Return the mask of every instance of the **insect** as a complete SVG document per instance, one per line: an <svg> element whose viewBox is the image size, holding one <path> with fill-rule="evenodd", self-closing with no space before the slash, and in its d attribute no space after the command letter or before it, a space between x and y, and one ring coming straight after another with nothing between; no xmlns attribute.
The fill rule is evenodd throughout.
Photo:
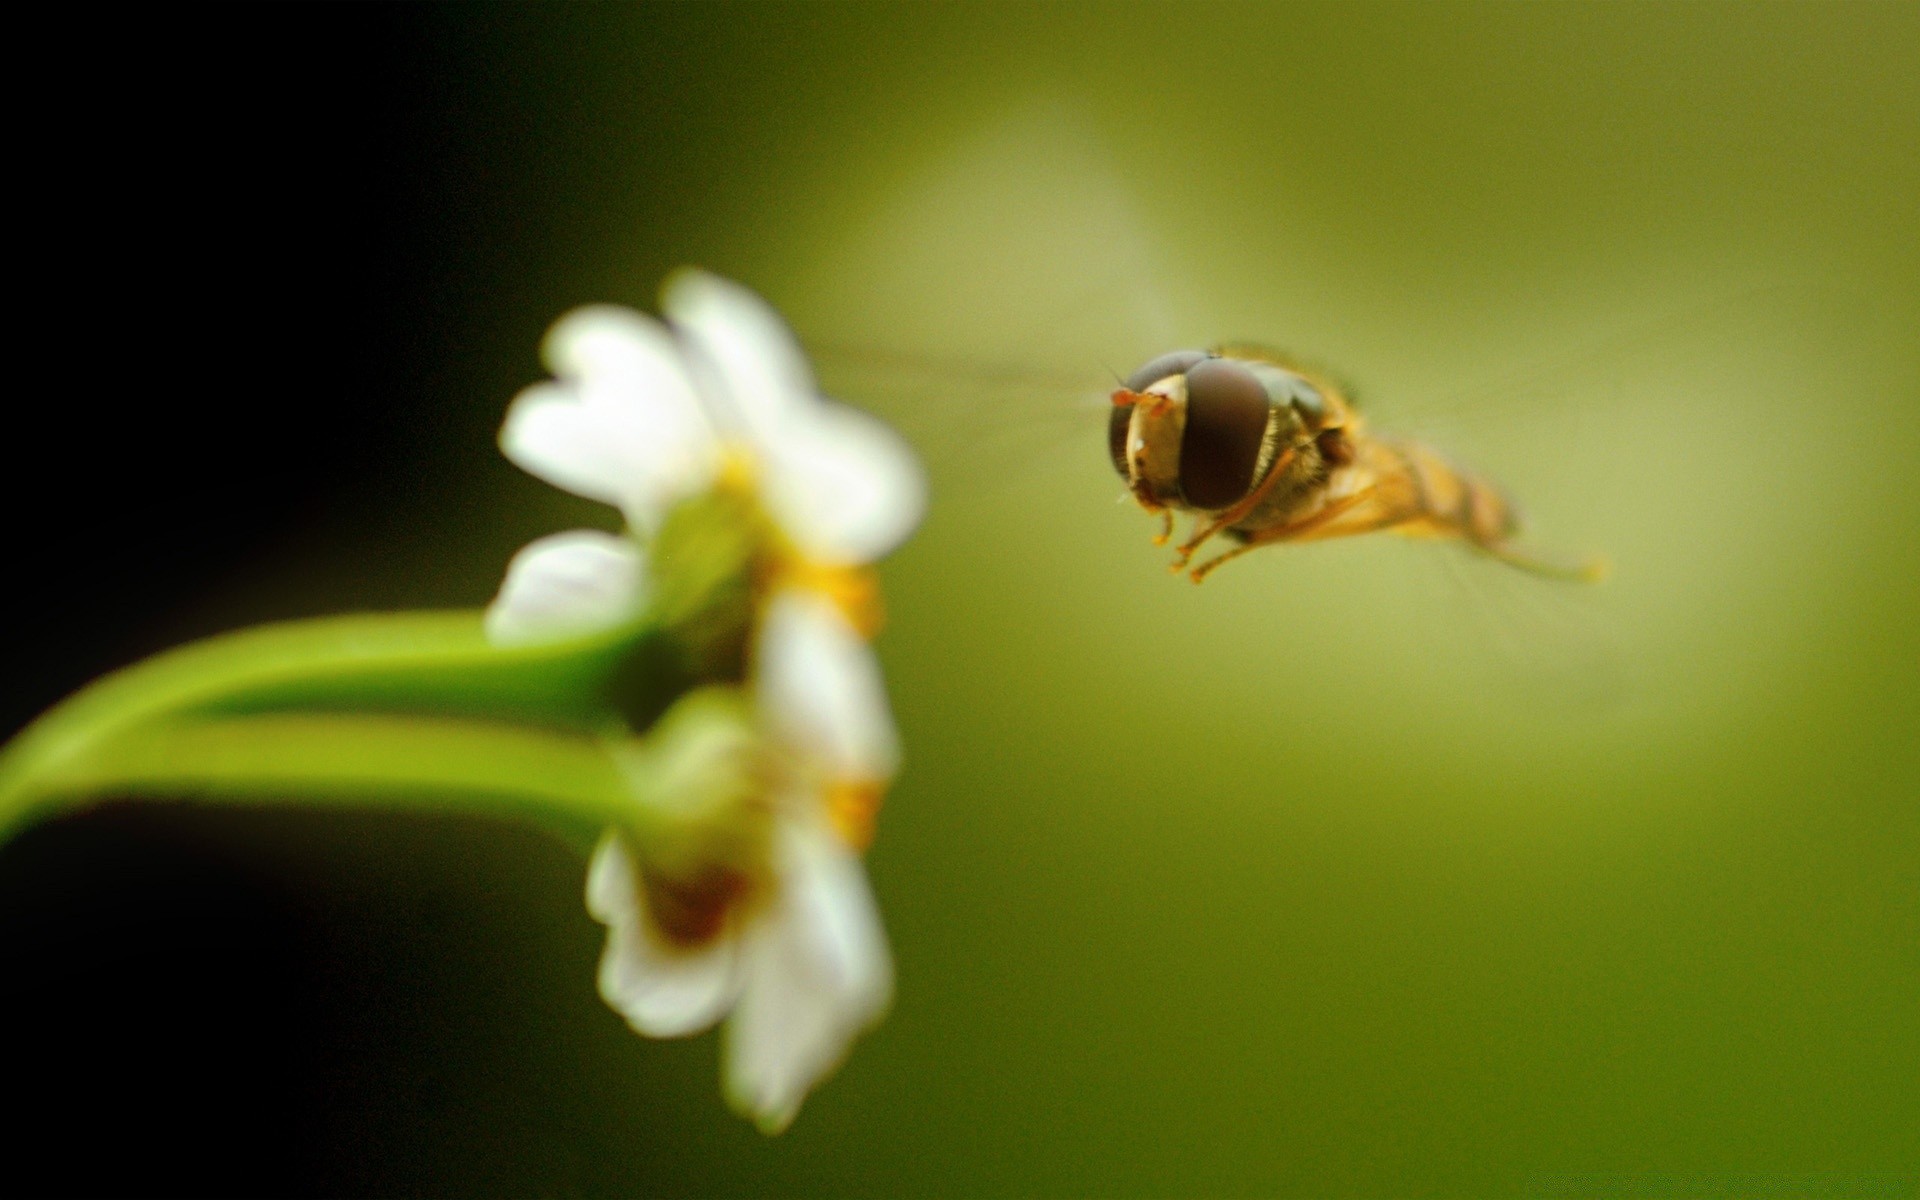
<svg viewBox="0 0 1920 1200"><path fill-rule="evenodd" d="M1528 572L1556 578L1598 580L1605 572L1599 559L1571 567L1536 557L1513 545L1521 524L1517 508L1494 484L1457 467L1427 445L1370 434L1352 402L1330 381L1272 351L1249 344L1163 354L1135 370L1113 394L1107 435L1112 463L1141 507L1163 520L1155 545L1171 541L1175 509L1194 514L1193 533L1177 547L1172 571L1186 571L1196 584L1224 563L1263 545L1351 536L1378 531L1457 539L1475 550ZM1193 567L1188 564L1204 543L1220 534L1241 544Z"/></svg>

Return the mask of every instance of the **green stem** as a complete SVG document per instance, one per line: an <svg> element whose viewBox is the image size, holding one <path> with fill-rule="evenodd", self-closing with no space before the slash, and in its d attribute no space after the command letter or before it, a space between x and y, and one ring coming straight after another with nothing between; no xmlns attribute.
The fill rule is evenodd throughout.
<svg viewBox="0 0 1920 1200"><path fill-rule="evenodd" d="M385 714L273 713L226 717L196 717L141 725L50 765L32 779L32 795L41 808L63 808L115 796L257 805L262 803L380 808L430 812L490 813L535 821L577 844L588 844L607 824L633 825L639 812L630 782L603 741L589 736L486 722Z"/></svg>
<svg viewBox="0 0 1920 1200"><path fill-rule="evenodd" d="M269 625L216 637L156 656L97 681L42 716L0 750L0 841L33 818L114 796L159 795L221 800L382 803L411 807L500 808L536 815L566 830L600 826L678 764L705 761L698 752L677 760L673 746L702 744L690 731L743 724L726 701L694 706L676 736L647 736L647 751L633 743L699 683L728 685L741 680L754 616L752 582L766 535L764 518L750 498L723 489L676 505L650 551L657 588L645 615L602 633L521 648L489 644L478 611L353 615ZM627 748L616 767L606 747L614 739ZM715 776L702 785L723 791L739 782Z"/></svg>
<svg viewBox="0 0 1920 1200"><path fill-rule="evenodd" d="M154 657L97 681L39 718L0 751L0 840L50 807L66 808L109 796L147 793L260 796L283 784L310 800L328 790L346 799L380 791L379 777L415 794L438 786L457 796L509 791L521 802L597 814L608 797L604 774L579 767L595 737L632 729L622 716L660 711L687 686L672 651L658 631L640 622L599 635L530 647L502 648L487 643L477 611L337 616L266 626L211 638ZM549 787L530 766L545 756L555 772ZM241 741L264 731L275 734L250 752ZM286 720L262 725L238 720L277 714ZM479 752L497 740L503 756ZM481 775L499 775L492 791ZM287 755L284 777L275 755Z"/></svg>

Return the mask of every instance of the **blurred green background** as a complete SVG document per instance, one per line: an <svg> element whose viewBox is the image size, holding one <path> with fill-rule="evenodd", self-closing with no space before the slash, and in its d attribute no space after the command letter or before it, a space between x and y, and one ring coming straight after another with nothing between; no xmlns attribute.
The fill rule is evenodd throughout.
<svg viewBox="0 0 1920 1200"><path fill-rule="evenodd" d="M12 726L106 668L194 636L283 615L485 602L512 550L543 531L610 519L505 465L490 440L552 317L589 299L648 306L666 270L693 261L758 288L818 347L827 385L897 421L927 456L935 503L921 534L883 567L891 620L880 644L909 756L869 861L899 965L897 1008L776 1141L724 1111L713 1040L641 1042L593 994L599 932L580 904L582 863L532 832L477 823L116 807L35 830L0 853L5 1006L41 1036L14 1083L39 1102L10 1154L31 1190L365 1194L1358 1196L1908 1194L1920 1169L1920 635L1920 486L1920 6L1892 5L706 5L194 10L90 23L73 66L117 116L53 108L33 147L46 223L73 248L33 336L60 376L51 453L78 475L56 498L11 482L28 528ZM1282 344L1355 380L1375 427L1426 435L1512 488L1547 548L1607 553L1615 577L1594 591L1544 585L1395 538L1260 552L1195 588L1169 575L1104 459L1100 413L1074 403L1158 351L1236 337Z"/></svg>

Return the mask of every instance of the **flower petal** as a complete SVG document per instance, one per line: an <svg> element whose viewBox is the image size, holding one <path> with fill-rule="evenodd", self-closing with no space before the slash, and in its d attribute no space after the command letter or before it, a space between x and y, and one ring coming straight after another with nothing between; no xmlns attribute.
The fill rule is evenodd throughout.
<svg viewBox="0 0 1920 1200"><path fill-rule="evenodd" d="M713 374L711 386L721 392L744 436L761 448L778 445L789 422L807 417L806 409L817 403L817 390L805 357L776 311L753 292L733 282L700 270L684 269L669 277L662 289L662 311Z"/></svg>
<svg viewBox="0 0 1920 1200"><path fill-rule="evenodd" d="M779 1132L791 1123L807 1093L842 1061L854 1037L877 1022L892 1000L892 964L875 904L857 857L824 827L788 822L775 848L782 883L777 909L757 924L745 949L744 987L726 1030L725 1072L728 1095L736 1108L753 1117L767 1133Z"/></svg>
<svg viewBox="0 0 1920 1200"><path fill-rule="evenodd" d="M925 512L926 490L924 478L913 452L891 428L866 413L831 402L821 402L810 419L789 425L779 444L765 450L772 465L765 482L770 508L805 554L837 565L873 562L897 546L916 527Z"/></svg>
<svg viewBox="0 0 1920 1200"><path fill-rule="evenodd" d="M756 701L773 737L802 756L818 763L837 780L889 780L899 765L898 739L886 698L884 681L871 649L831 599L803 588L786 588L777 594L767 608L755 650Z"/></svg>
<svg viewBox="0 0 1920 1200"><path fill-rule="evenodd" d="M484 626L488 639L499 646L526 645L584 635L614 627L637 616L645 600L644 563L638 547L628 539L599 531L577 530L543 537L521 549L510 562L500 591L486 612Z"/></svg>
<svg viewBox="0 0 1920 1200"><path fill-rule="evenodd" d="M664 505L707 484L718 462L718 444L689 379L679 347L663 327L639 314L605 305L576 310L559 321L548 336L543 354L560 381L528 387L512 404L499 438L502 449L512 461L536 476L579 495L619 506L634 527L652 529Z"/></svg>
<svg viewBox="0 0 1920 1200"><path fill-rule="evenodd" d="M726 934L700 949L670 948L649 931L633 858L618 834L609 829L597 847L589 871L586 896L589 912L610 928L597 979L601 995L638 1033L653 1037L689 1036L711 1027L733 1005L741 985L738 937Z"/></svg>
<svg viewBox="0 0 1920 1200"><path fill-rule="evenodd" d="M659 321L618 305L596 304L573 309L558 319L542 341L541 357L556 377L564 379L604 379L633 389L646 403L691 408L695 398L685 374L680 351L671 333Z"/></svg>
<svg viewBox="0 0 1920 1200"><path fill-rule="evenodd" d="M522 391L511 404L499 436L499 445L508 459L534 476L574 494L616 506L629 496L635 448L628 446L616 421L581 404L576 388L548 382L534 385Z"/></svg>

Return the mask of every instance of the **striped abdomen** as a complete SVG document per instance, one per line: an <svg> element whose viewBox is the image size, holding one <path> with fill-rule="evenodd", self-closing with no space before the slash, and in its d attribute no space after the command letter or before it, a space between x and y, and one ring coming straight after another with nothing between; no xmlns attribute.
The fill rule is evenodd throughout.
<svg viewBox="0 0 1920 1200"><path fill-rule="evenodd" d="M1500 489L1489 481L1462 470L1438 453L1416 442L1377 440L1375 444L1385 462L1379 463L1382 484L1395 493L1388 506L1405 514L1393 527L1403 533L1459 537L1488 549L1500 548L1516 534L1521 523L1519 511ZM1397 476L1397 487L1385 482Z"/></svg>

